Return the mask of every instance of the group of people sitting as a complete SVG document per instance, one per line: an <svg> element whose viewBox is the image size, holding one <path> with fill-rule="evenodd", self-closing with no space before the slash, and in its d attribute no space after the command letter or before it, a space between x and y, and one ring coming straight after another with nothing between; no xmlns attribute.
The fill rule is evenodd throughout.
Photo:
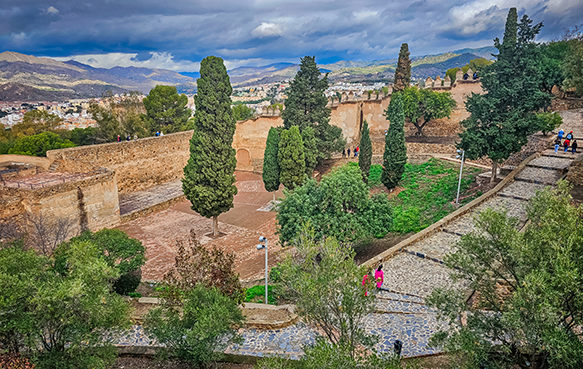
<svg viewBox="0 0 583 369"><path fill-rule="evenodd" d="M563 142L564 131L560 130L558 133L557 137L554 142L555 152L556 153L557 153L560 146L563 145L565 154L568 150L570 146L572 154L575 154L578 146L577 142L578 141L574 139L573 131L571 131L565 136L565 140Z"/></svg>

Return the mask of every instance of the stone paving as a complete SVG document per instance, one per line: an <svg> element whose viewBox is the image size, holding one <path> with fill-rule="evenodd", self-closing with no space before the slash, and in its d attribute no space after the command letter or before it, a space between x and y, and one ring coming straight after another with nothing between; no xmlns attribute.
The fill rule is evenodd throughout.
<svg viewBox="0 0 583 369"><path fill-rule="evenodd" d="M508 197L523 200L527 200L535 196L537 191L543 190L547 186L545 185L526 182L516 181L505 187L499 194L499 196L504 197Z"/></svg>
<svg viewBox="0 0 583 369"><path fill-rule="evenodd" d="M562 171L566 169L570 166L572 160L568 158L560 158L544 156L535 159L528 163L527 167L534 167L553 170L558 169Z"/></svg>
<svg viewBox="0 0 583 369"><path fill-rule="evenodd" d="M181 180L177 180L169 182L150 188L149 189L128 194L123 194L119 196L120 214L122 216L133 212L139 210L152 207L159 204L183 195L182 188L182 184Z"/></svg>
<svg viewBox="0 0 583 369"><path fill-rule="evenodd" d="M407 247L407 251L411 251L435 258L443 261L445 255L451 251L452 245L459 241L460 236L445 232L438 232L432 237L426 238L416 243L411 246Z"/></svg>
<svg viewBox="0 0 583 369"><path fill-rule="evenodd" d="M540 168L527 167L516 176L514 180L521 181L530 182L540 184L553 185L560 179L562 175L558 170L552 170Z"/></svg>

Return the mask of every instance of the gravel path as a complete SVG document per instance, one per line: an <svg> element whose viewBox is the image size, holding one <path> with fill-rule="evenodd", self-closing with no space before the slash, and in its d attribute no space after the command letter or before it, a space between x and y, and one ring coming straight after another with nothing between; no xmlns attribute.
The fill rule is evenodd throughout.
<svg viewBox="0 0 583 369"><path fill-rule="evenodd" d="M540 168L527 167L520 173L515 177L515 180L520 181L530 182L540 184L553 185L560 179L561 175L560 171Z"/></svg>

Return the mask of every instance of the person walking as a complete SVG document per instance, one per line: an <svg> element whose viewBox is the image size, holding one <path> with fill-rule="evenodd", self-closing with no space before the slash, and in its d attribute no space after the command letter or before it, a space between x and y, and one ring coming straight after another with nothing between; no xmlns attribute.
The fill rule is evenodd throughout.
<svg viewBox="0 0 583 369"><path fill-rule="evenodd" d="M558 138L562 140L564 133L565 132L561 129L558 133Z"/></svg>
<svg viewBox="0 0 583 369"><path fill-rule="evenodd" d="M383 265L381 263L375 272L375 280L377 284L377 289L379 289L382 287L384 280L384 273L382 270Z"/></svg>
<svg viewBox="0 0 583 369"><path fill-rule="evenodd" d="M559 148L561 144L561 139L558 137L557 137L554 142L554 148L555 148L554 152L557 153Z"/></svg>
<svg viewBox="0 0 583 369"><path fill-rule="evenodd" d="M117 142L121 142L121 138L119 134L117 137Z"/></svg>
<svg viewBox="0 0 583 369"><path fill-rule="evenodd" d="M572 149L572 154L575 154L576 153L577 145L578 147L577 140L573 140L573 141L571 145Z"/></svg>
<svg viewBox="0 0 583 369"><path fill-rule="evenodd" d="M354 150L354 157L357 157L358 153L357 152L357 147L355 147Z"/></svg>
<svg viewBox="0 0 583 369"><path fill-rule="evenodd" d="M346 149L343 149L342 154L342 158L345 158L346 156Z"/></svg>
<svg viewBox="0 0 583 369"><path fill-rule="evenodd" d="M355 154L357 154L354 156L358 157L359 150L359 146L357 146L355 150Z"/></svg>
<svg viewBox="0 0 583 369"><path fill-rule="evenodd" d="M568 150L570 144L570 140L569 139L565 139L563 143L564 149L565 154Z"/></svg>
<svg viewBox="0 0 583 369"><path fill-rule="evenodd" d="M567 139L571 141L572 139L573 141L573 131L571 131L567 134L566 139Z"/></svg>
<svg viewBox="0 0 583 369"><path fill-rule="evenodd" d="M347 155L349 159L350 157L350 153L351 151L348 147L347 151Z"/></svg>

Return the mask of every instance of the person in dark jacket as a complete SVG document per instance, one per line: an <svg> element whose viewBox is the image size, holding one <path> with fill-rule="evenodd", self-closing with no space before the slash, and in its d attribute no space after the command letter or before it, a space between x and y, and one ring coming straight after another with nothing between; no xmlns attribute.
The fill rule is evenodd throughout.
<svg viewBox="0 0 583 369"><path fill-rule="evenodd" d="M557 137L554 142L555 147L554 145L555 151L553 152L557 153L559 148L561 144L561 139L558 137Z"/></svg>
<svg viewBox="0 0 583 369"><path fill-rule="evenodd" d="M578 140L573 140L572 144L571 145L572 150L572 154L575 154L578 146L577 141Z"/></svg>

